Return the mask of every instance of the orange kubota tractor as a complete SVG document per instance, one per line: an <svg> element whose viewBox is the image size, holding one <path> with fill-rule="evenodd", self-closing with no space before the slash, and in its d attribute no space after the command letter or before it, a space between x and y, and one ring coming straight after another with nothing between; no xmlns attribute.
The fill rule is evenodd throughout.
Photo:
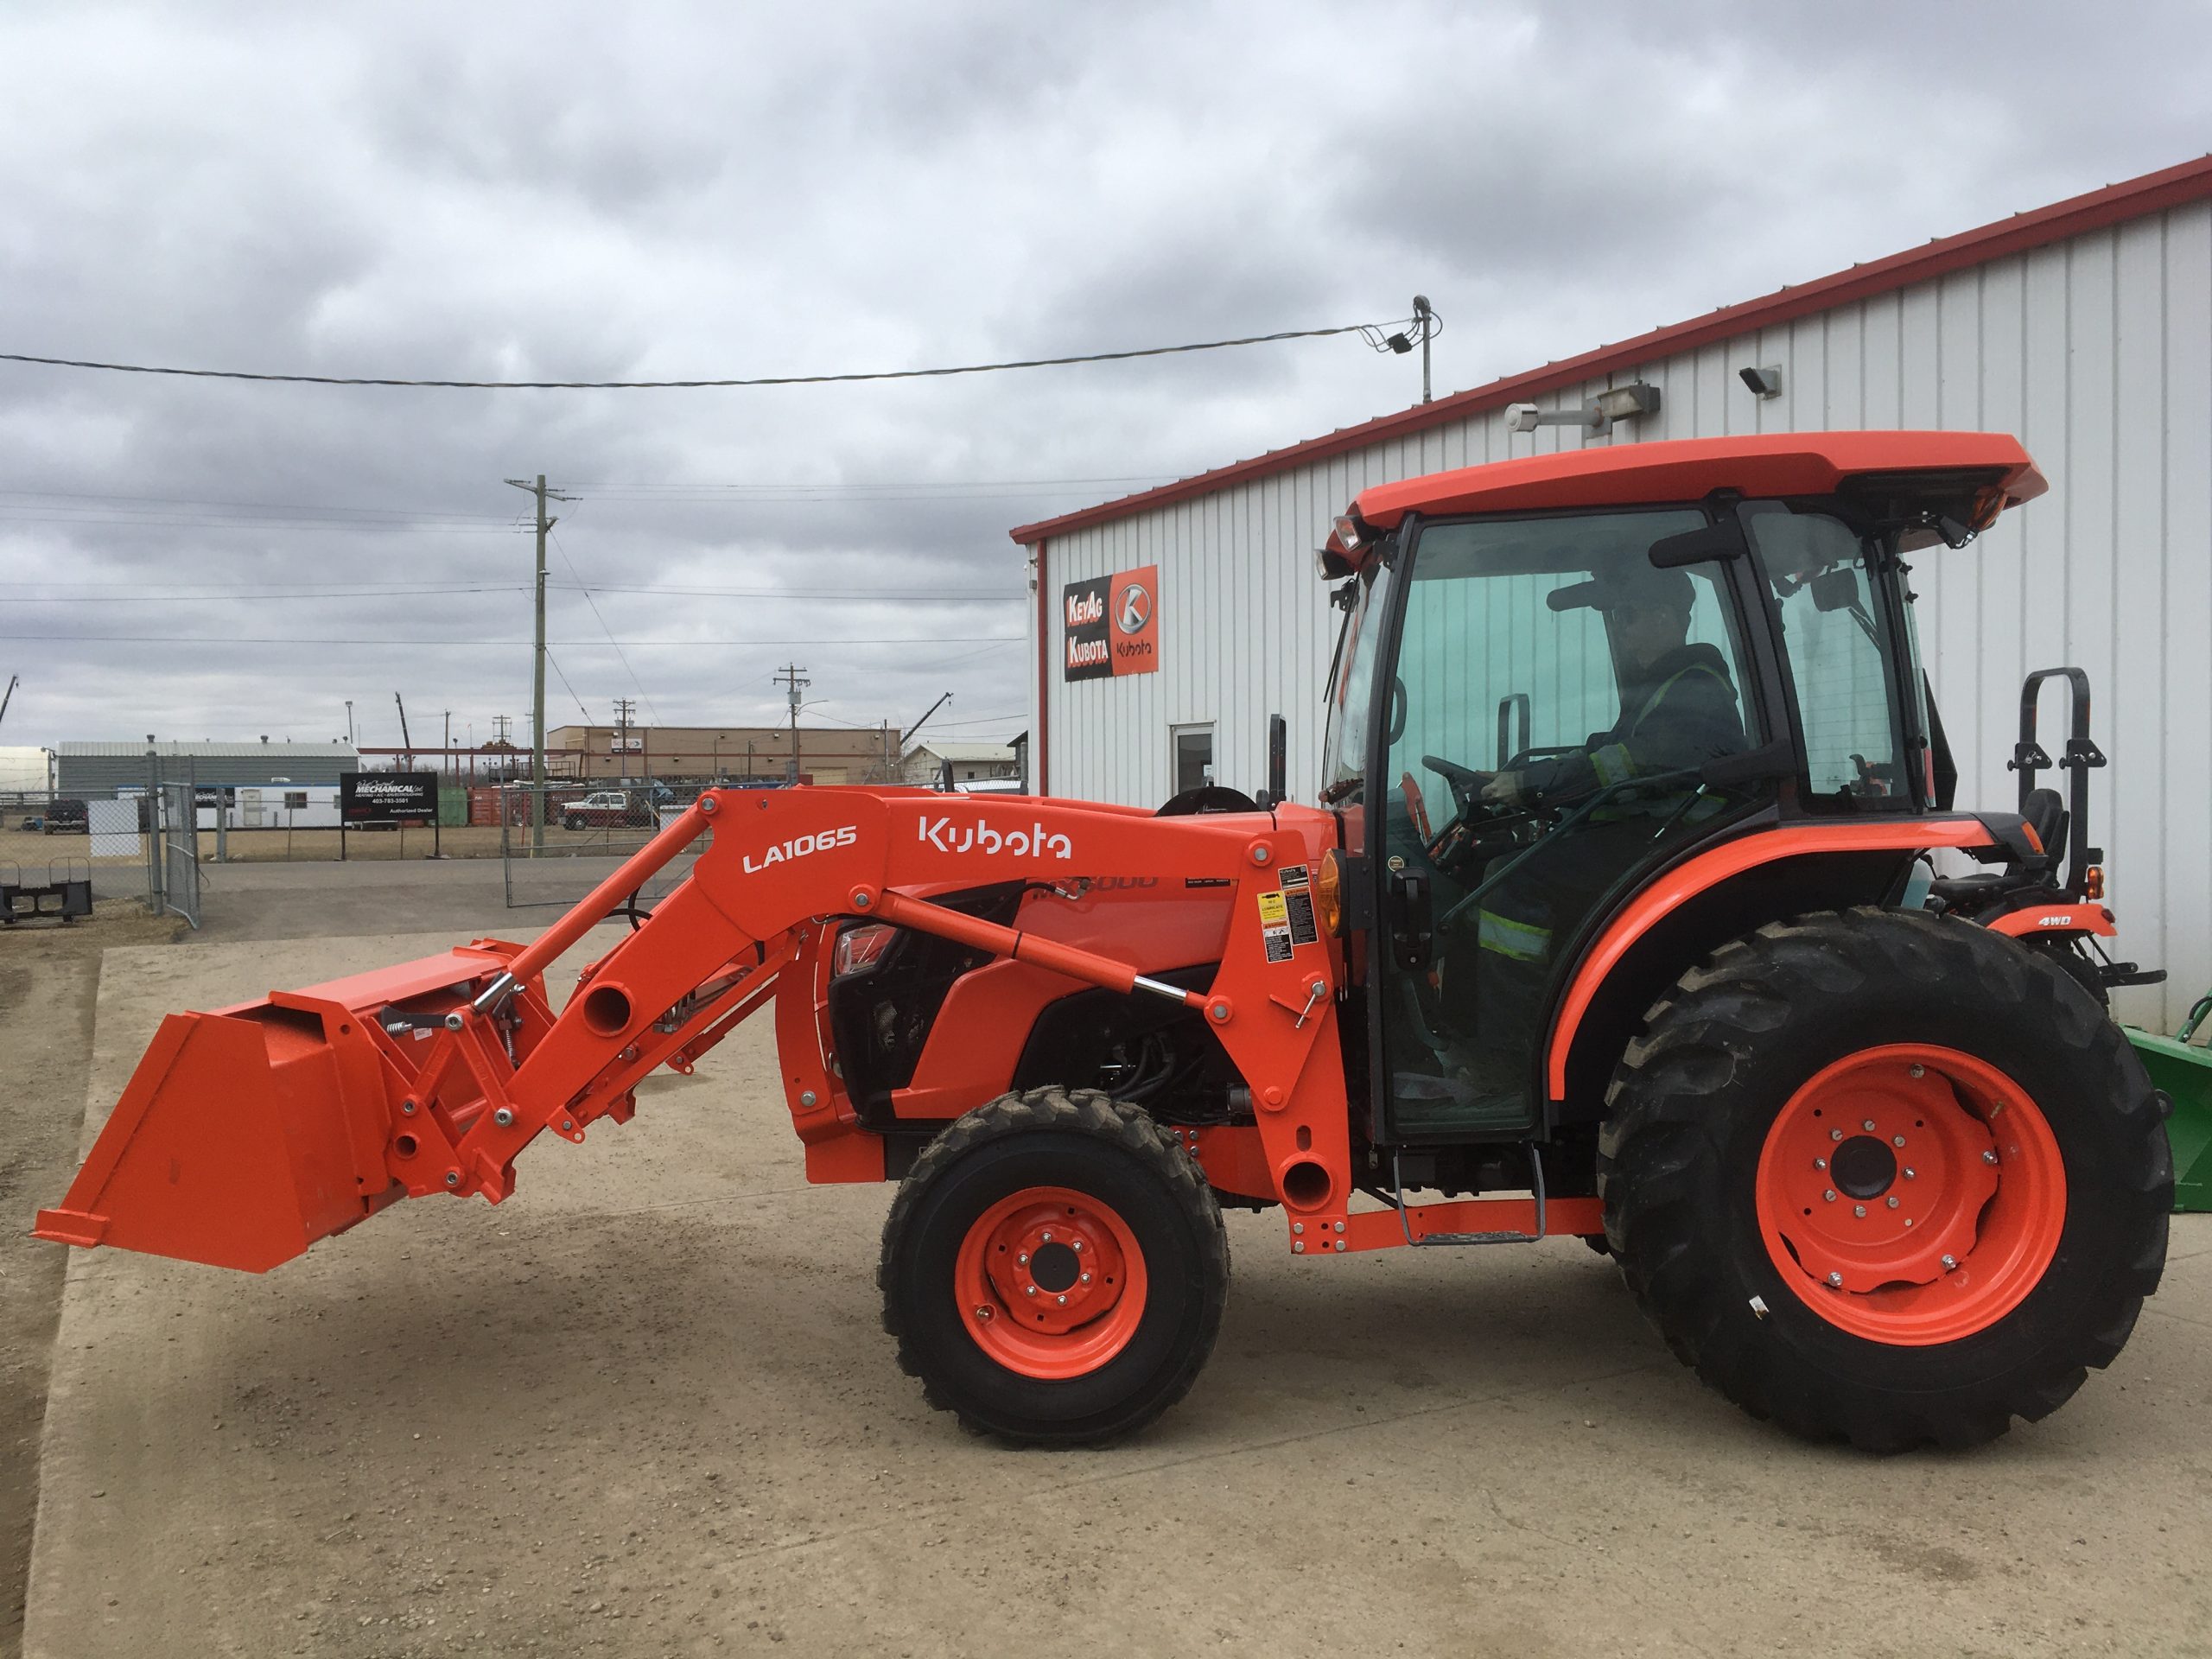
<svg viewBox="0 0 2212 1659"><path fill-rule="evenodd" d="M165 1021L43 1237L264 1271L408 1197L509 1195L528 1144L632 1119L639 1084L662 1065L686 1073L742 1019L773 1005L785 1096L813 1181L895 1181L879 1270L886 1327L933 1403L1010 1440L1096 1442L1146 1424L1190 1389L1217 1337L1230 1271L1221 1205L1279 1206L1296 1256L1577 1236L1609 1253L1675 1353L1751 1414L1872 1448L1979 1442L2051 1410L2118 1353L2162 1269L2172 1177L2158 1097L2101 1001L2105 985L2139 976L2091 945L2113 928L2093 871L2057 871L2066 814L2047 790L2010 813L1954 810L1950 760L1916 655L1905 560L1956 546L2045 486L2024 451L2003 435L1888 432L1642 443L1512 461L1365 490L1320 555L1343 611L1319 803L1268 806L1214 789L1148 810L1061 800L874 789L713 790L535 943L476 942L406 966ZM618 907L635 924L555 1007L544 972ZM702 842L686 876L641 918L632 894Z"/></svg>

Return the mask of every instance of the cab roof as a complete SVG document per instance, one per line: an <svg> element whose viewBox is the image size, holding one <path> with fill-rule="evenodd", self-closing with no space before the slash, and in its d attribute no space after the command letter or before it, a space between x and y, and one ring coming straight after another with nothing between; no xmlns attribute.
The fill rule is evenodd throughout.
<svg viewBox="0 0 2212 1659"><path fill-rule="evenodd" d="M1353 499L1352 513L1371 531L1393 530L1408 512L1437 515L1553 510L1700 500L1716 490L1732 490L1752 498L1829 494L1852 477L1913 473L1986 472L1995 474L2009 508L2044 494L2048 484L2017 439L2002 434L1944 431L1853 431L1801 433L1605 444L1480 465L1370 487Z"/></svg>

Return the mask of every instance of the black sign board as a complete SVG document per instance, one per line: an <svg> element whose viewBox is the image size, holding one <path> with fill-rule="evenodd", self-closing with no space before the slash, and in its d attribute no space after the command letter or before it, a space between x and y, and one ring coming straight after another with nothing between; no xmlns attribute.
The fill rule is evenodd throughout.
<svg viewBox="0 0 2212 1659"><path fill-rule="evenodd" d="M1065 585L1064 591L1064 679L1072 681L1109 677L1114 672L1109 632L1108 612L1110 578L1103 576Z"/></svg>
<svg viewBox="0 0 2212 1659"><path fill-rule="evenodd" d="M435 823L438 813L439 774L433 772L387 773L356 772L340 774L340 804L341 822L345 824L416 823Z"/></svg>
<svg viewBox="0 0 2212 1659"><path fill-rule="evenodd" d="M194 797L196 809L215 809L236 806L236 785L195 785Z"/></svg>

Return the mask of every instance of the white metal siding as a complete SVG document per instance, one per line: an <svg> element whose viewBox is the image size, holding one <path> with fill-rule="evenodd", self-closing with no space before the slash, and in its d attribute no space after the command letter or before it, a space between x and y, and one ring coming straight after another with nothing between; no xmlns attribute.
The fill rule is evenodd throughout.
<svg viewBox="0 0 2212 1659"><path fill-rule="evenodd" d="M2171 971L2167 987L2120 994L2122 1015L2168 1029L2212 978L2212 207L2200 201L1628 370L1541 402L1552 408L1580 404L1607 385L1646 379L1662 391L1661 413L1605 439L1557 427L1509 437L1497 410L1053 539L1044 558L1049 610L1045 718L1052 792L1144 804L1164 799L1171 786L1170 726L1212 721L1218 780L1251 791L1264 784L1266 716L1288 717L1291 795L1309 798L1318 785L1323 689L1338 621L1313 572L1312 550L1360 488L1407 476L1582 444L1786 430L1941 428L2018 434L2053 486L1964 551L1923 554L1916 571L1923 647L1961 773L1961 804L2009 807L2017 785L2008 771L2020 681L2030 669L2074 663L2088 670L2095 690L2094 733L2113 765L2092 775L2093 832L2105 850L2123 952ZM1059 677L1061 585L1156 561L1160 566L1161 666L1158 674L1070 683ZM1779 364L1783 395L1758 400L1739 383L1738 369ZM2047 747L2063 719L2056 691L2043 713Z"/></svg>

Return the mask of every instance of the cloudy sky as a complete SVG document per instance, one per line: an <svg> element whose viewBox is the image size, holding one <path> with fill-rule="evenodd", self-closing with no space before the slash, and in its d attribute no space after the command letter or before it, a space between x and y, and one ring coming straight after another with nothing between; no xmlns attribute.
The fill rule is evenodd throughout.
<svg viewBox="0 0 2212 1659"><path fill-rule="evenodd" d="M2182 160L2212 149L2212 14L2201 5L1389 4L663 6L0 3L0 352L189 366L419 378L611 379L804 374L993 361L1403 317L1417 289L1443 314L1440 394ZM450 710L456 741L487 739L501 715L528 741L529 502L501 480L542 472L570 494L553 546L548 724L605 719L621 696L664 724L778 718L777 666L807 668L811 721L909 721L950 690L949 735L1006 735L1025 724L1022 558L1007 528L1399 408L1418 397L1418 368L1351 338L1140 362L880 385L728 391L557 392L337 389L149 378L0 363L0 677L22 676L0 741L338 735L351 697L364 743L397 742L392 692L405 693L418 742Z"/></svg>

